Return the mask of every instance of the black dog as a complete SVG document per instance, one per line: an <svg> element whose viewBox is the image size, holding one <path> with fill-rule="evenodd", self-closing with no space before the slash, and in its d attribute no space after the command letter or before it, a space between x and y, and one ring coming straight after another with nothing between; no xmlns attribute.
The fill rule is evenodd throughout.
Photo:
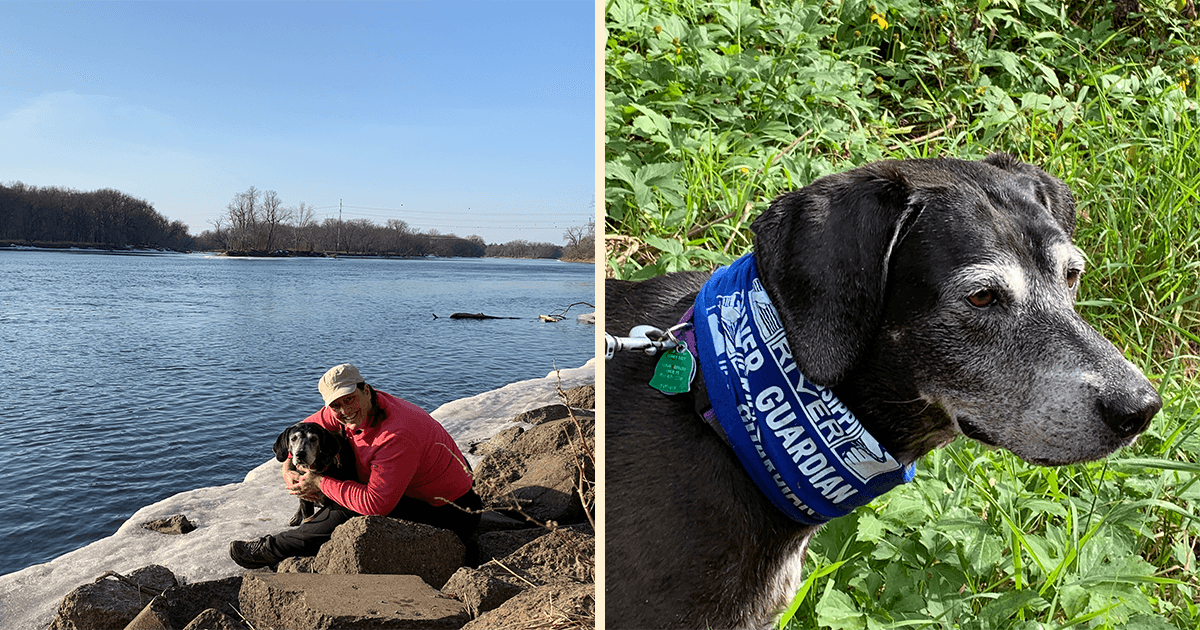
<svg viewBox="0 0 1200 630"><path fill-rule="evenodd" d="M327 430L315 423L301 422L286 428L276 440L273 450L278 461L283 462L291 455L294 465L298 468L341 480L357 481L357 471L353 450L349 442L344 436ZM301 499L299 509L289 522L290 526L297 526L314 515L314 502Z"/></svg>
<svg viewBox="0 0 1200 630"><path fill-rule="evenodd" d="M891 474L899 484L917 459L959 434L1007 449L1034 465L1057 465L1099 458L1134 441L1163 404L1148 379L1073 311L1084 257L1069 241L1075 227L1075 202L1064 183L1004 153L976 162L944 159L879 162L821 179L777 198L754 223L755 253L742 268L751 280L747 294L719 294L711 305L696 301L730 274L682 273L640 282L606 282L606 334L621 335L640 325L672 329L692 306L699 369L688 392L668 396L650 389L659 357L621 351L605 364L606 623L611 628L765 628L771 626L799 587L804 550L821 521L834 517L813 507L823 501L853 507L861 487L845 483L852 470ZM784 386L755 392L736 376L775 368L795 391L829 389L803 406L784 398ZM803 495L780 480L797 469L816 494ZM727 391L740 392L735 413L712 420ZM812 410L831 413L832 420L804 428L792 422ZM783 460L764 457L768 440L785 449ZM825 465L837 448L846 456L839 470ZM766 342L742 336L751 320ZM672 334L687 342L687 324Z"/></svg>

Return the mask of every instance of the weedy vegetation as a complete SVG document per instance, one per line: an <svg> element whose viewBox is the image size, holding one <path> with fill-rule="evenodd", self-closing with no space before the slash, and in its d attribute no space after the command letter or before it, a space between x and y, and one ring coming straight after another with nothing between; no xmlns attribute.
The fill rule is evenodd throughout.
<svg viewBox="0 0 1200 630"><path fill-rule="evenodd" d="M609 276L635 279L728 263L751 248L750 223L778 193L869 161L888 158L950 156L975 160L995 151L1009 151L1063 179L1074 190L1080 215L1076 241L1090 259L1077 308L1156 383L1166 404L1138 443L1102 461L1059 468L1031 467L1010 454L961 439L921 461L916 481L823 528L809 550L803 587L781 625L787 628L1188 629L1200 628L1200 518L1200 208L1200 25L1193 0L1091 2L903 0L704 2L688 0L611 0L606 4L605 91L606 264Z"/></svg>

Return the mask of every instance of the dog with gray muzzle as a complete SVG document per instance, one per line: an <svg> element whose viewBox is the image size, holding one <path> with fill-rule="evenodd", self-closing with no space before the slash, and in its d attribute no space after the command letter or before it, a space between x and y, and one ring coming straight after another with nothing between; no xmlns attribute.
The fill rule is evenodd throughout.
<svg viewBox="0 0 1200 630"><path fill-rule="evenodd" d="M606 623L609 628L768 628L790 602L802 580L800 568L808 542L820 525L912 478L914 461L960 434L1010 451L1033 465L1060 465L1100 458L1135 441L1163 404L1149 380L1073 310L1085 259L1070 240L1075 228L1075 202L1063 182L1004 153L978 162L949 159L883 161L819 179L799 190L780 195L754 223L755 252L716 273L676 273L641 282L607 281L605 333L618 336L640 325L653 327L616 344L664 347L657 357L634 351L618 352L606 362L605 457Z"/></svg>
<svg viewBox="0 0 1200 630"><path fill-rule="evenodd" d="M278 436L272 450L280 463L291 457L294 466L303 471L311 471L340 480L358 480L353 448L344 435L337 434L315 423L300 422L287 428ZM317 502L301 499L298 510L289 521L289 526L297 526L313 517L316 505L323 505L328 499L321 497Z"/></svg>

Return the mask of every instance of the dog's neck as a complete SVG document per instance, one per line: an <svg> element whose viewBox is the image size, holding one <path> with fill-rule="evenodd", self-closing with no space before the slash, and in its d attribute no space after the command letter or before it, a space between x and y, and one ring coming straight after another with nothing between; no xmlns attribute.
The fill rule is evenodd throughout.
<svg viewBox="0 0 1200 630"><path fill-rule="evenodd" d="M946 445L958 435L953 422L941 407L924 399L917 390L900 390L895 387L896 379L887 376L915 369L891 357L903 357L905 353L875 345L869 351L872 356L885 358L872 363L872 368L853 370L833 389L846 405L855 410L866 429L901 462L907 465L918 460L931 451Z"/></svg>
<svg viewBox="0 0 1200 630"><path fill-rule="evenodd" d="M715 273L697 296L693 318L697 353L713 414L701 413L721 433L759 488L779 510L798 522L813 525L843 515L912 477L912 468L900 465L830 391L807 380L795 364L777 312L760 284L752 254Z"/></svg>

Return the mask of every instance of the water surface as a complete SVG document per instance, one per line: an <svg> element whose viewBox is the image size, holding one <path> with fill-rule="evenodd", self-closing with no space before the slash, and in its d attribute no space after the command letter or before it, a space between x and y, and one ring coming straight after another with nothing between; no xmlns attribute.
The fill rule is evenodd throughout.
<svg viewBox="0 0 1200 630"><path fill-rule="evenodd" d="M329 366L354 361L371 384L431 410L447 402L546 374L555 367L578 367L594 355L595 327L575 322L575 315L593 308L573 306L566 321L545 324L537 319L581 300L594 304L594 266L541 260L473 259L231 259L200 254L129 255L0 250L0 458L9 474L0 498L0 575L49 559L108 535L140 507L185 490L241 481L247 472L269 458L276 434L322 406L315 382ZM518 320L450 320L452 312L479 312Z"/></svg>

